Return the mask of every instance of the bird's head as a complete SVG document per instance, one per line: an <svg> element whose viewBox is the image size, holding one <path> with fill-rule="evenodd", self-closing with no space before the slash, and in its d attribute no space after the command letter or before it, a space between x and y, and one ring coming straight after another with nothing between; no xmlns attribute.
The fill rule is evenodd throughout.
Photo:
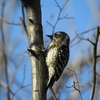
<svg viewBox="0 0 100 100"><path fill-rule="evenodd" d="M54 44L57 45L55 44L59 45L62 44L60 45L64 45L68 44L69 46L70 39L68 35L69 34L67 34L64 32L58 31L60 32L57 32L52 35L47 35L51 40L54 46Z"/></svg>

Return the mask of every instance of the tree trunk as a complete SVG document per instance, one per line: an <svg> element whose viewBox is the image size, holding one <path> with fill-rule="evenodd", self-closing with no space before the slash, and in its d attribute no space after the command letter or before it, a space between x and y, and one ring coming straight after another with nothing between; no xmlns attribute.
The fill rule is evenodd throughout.
<svg viewBox="0 0 100 100"><path fill-rule="evenodd" d="M22 0L22 2L26 10L27 18L28 23L27 24L28 35L30 46L30 47L29 51L31 52L30 57L31 65L32 85L32 100L46 100L46 90L45 92L46 85L46 81L45 68L46 70L45 65L45 58L43 50L44 46L43 41L43 34L41 22L41 13L40 0Z"/></svg>

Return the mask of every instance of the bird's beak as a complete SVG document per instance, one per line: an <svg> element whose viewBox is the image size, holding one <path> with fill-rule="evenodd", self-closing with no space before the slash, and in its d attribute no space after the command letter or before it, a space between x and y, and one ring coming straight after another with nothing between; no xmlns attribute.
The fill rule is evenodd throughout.
<svg viewBox="0 0 100 100"><path fill-rule="evenodd" d="M48 37L49 37L52 41L53 37L52 35L45 35Z"/></svg>

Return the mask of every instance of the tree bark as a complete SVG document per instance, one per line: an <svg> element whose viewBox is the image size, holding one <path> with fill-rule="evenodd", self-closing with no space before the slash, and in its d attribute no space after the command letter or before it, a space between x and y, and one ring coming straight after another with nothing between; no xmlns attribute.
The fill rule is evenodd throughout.
<svg viewBox="0 0 100 100"><path fill-rule="evenodd" d="M45 90L46 86L46 77L45 73L46 75L45 71L46 73L45 68L46 70L45 65L45 58L43 50L44 46L43 41L43 34L41 22L41 13L40 0L22 0L22 2L26 10L27 18L27 22L28 20L27 25L28 35L30 46L30 47L29 51L31 52L30 57L31 65L32 85L32 100L46 100L46 90L45 92L46 88Z"/></svg>

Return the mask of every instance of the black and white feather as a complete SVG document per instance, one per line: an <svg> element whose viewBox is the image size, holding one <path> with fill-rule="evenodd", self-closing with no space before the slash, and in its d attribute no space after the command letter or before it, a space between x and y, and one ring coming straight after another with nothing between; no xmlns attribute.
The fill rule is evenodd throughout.
<svg viewBox="0 0 100 100"><path fill-rule="evenodd" d="M57 32L52 35L47 35L49 38L50 36L51 42L46 51L46 63L48 70L48 75L47 90L48 88L53 86L54 82L58 80L63 72L63 71L67 64L69 59L69 45L70 39L68 35L64 32Z"/></svg>

